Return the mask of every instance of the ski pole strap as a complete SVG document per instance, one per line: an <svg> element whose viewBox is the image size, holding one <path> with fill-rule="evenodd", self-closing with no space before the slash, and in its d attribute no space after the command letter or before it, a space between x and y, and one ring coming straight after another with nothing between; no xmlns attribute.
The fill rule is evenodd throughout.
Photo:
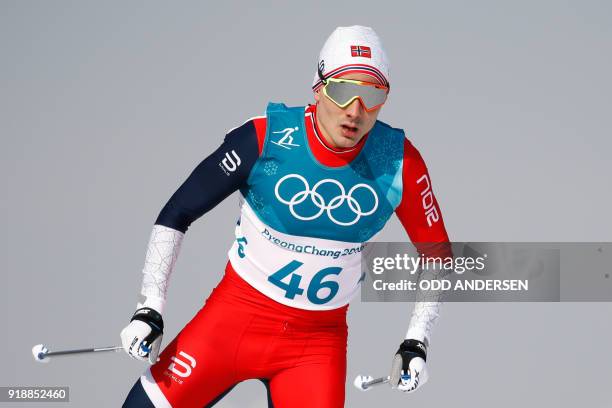
<svg viewBox="0 0 612 408"><path fill-rule="evenodd" d="M426 361L427 350L426 345L422 342L418 340L412 339L405 339L400 345L397 354L401 355L403 360L405 363L409 362L412 358L419 357L423 358L424 361Z"/></svg>
<svg viewBox="0 0 612 408"><path fill-rule="evenodd" d="M143 322L149 325L152 329L152 331L160 334L163 333L164 324L162 317L160 313L153 309L148 307L144 307L136 310L133 316L130 321L138 320Z"/></svg>

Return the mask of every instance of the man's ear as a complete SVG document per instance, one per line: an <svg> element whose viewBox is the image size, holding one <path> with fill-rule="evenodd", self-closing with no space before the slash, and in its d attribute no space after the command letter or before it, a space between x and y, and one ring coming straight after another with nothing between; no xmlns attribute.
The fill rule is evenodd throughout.
<svg viewBox="0 0 612 408"><path fill-rule="evenodd" d="M320 93L321 88L318 89L318 90L314 92L314 98L316 102L319 102L321 96Z"/></svg>

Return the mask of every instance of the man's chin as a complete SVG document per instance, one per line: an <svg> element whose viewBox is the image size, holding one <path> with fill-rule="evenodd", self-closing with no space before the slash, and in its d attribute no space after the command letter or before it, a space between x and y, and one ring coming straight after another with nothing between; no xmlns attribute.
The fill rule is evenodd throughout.
<svg viewBox="0 0 612 408"><path fill-rule="evenodd" d="M337 138L336 147L337 147L341 149L346 149L354 147L357 143L358 141L355 139L341 136L338 140Z"/></svg>

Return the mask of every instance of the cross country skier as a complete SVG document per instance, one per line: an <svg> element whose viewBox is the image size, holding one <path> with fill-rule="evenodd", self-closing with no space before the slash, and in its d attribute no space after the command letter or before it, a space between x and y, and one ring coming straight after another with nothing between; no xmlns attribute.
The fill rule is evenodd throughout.
<svg viewBox="0 0 612 408"><path fill-rule="evenodd" d="M376 120L389 92L388 60L377 35L370 27L354 26L336 28L322 48L313 85L315 104L291 109L282 104L268 104L265 116L253 118L228 133L220 147L200 163L162 209L152 230L143 272L142 301L121 336L123 346L129 355L152 364L132 388L123 407L207 407L215 404L240 381L259 378L267 387L270 407L344 407L345 394L347 329L346 316L349 300L359 291L362 278L360 265L362 245L381 230L395 212L414 244L448 242L440 209L433 195L428 172L421 155L400 130ZM241 211L224 276L202 308L158 357L163 331L163 314L168 283L189 225L238 189L241 194ZM396 353L403 361L391 374L395 388L410 393L427 381L426 356L431 329L438 316L439 302L417 302L405 338ZM410 373L410 380L401 379L400 369Z"/></svg>

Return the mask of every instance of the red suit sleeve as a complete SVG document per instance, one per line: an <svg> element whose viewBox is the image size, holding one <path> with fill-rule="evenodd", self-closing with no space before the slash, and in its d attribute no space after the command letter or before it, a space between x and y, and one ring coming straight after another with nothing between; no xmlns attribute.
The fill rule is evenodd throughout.
<svg viewBox="0 0 612 408"><path fill-rule="evenodd" d="M430 177L424 161L421 155L408 139L405 139L402 175L403 188L401 201L395 212L411 240L419 252L425 256L451 256L448 235L445 227L440 208L434 194Z"/></svg>

